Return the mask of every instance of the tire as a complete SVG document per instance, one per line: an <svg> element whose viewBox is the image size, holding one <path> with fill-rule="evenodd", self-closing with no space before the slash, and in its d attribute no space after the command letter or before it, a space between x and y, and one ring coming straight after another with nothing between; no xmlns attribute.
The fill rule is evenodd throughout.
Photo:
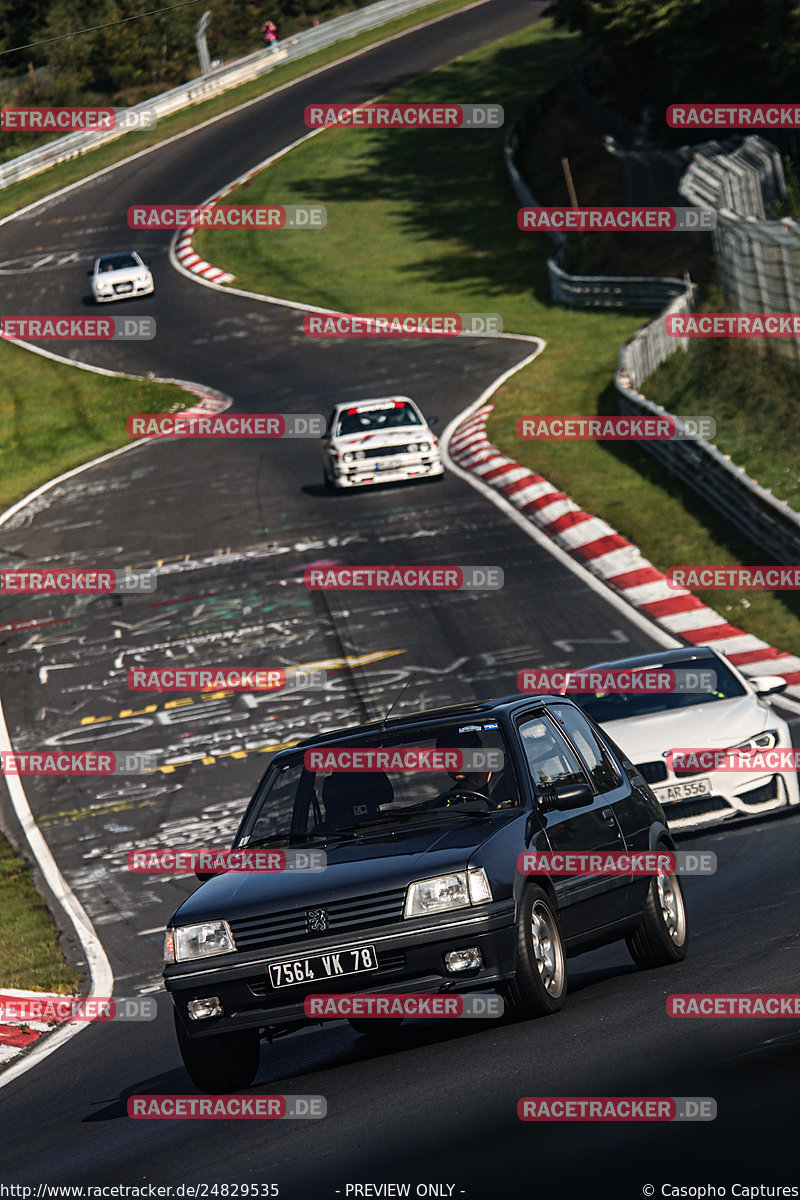
<svg viewBox="0 0 800 1200"><path fill-rule="evenodd" d="M561 934L553 902L545 891L537 885L530 885L523 891L518 922L517 966L515 974L507 990L511 1007L523 1016L536 1017L553 1014L562 1007L567 988L566 959Z"/></svg>
<svg viewBox="0 0 800 1200"><path fill-rule="evenodd" d="M174 1016L179 1048L185 1067L193 1082L200 1091L211 1094L230 1093L245 1089L251 1085L258 1071L260 1050L258 1030L245 1030L193 1039L188 1037L176 1012Z"/></svg>
<svg viewBox="0 0 800 1200"><path fill-rule="evenodd" d="M392 1018L381 1018L377 1019L359 1018L348 1019L348 1023L354 1031L364 1036L375 1038L387 1038L394 1035L403 1021L402 1016Z"/></svg>
<svg viewBox="0 0 800 1200"><path fill-rule="evenodd" d="M685 904L680 883L676 875L654 877L651 881L641 922L635 932L626 938L626 944L633 960L641 969L649 969L681 962L686 956L689 938Z"/></svg>

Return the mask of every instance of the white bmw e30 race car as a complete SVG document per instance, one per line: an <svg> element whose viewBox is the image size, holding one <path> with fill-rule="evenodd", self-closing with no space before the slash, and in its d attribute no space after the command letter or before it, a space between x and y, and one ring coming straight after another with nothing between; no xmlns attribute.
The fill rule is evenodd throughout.
<svg viewBox="0 0 800 1200"><path fill-rule="evenodd" d="M424 478L441 477L444 473L437 441L430 428L437 418L428 422L411 399L403 395L338 404L334 409L323 437L323 475L326 486L331 489L340 489L379 483Z"/></svg>

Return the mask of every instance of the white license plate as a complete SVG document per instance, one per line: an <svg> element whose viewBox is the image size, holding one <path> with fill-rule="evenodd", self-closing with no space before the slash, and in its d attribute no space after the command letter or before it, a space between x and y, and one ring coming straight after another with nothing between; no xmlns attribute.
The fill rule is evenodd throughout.
<svg viewBox="0 0 800 1200"><path fill-rule="evenodd" d="M663 787L657 787L653 788L657 798L662 804L699 796L711 794L712 790L711 782L708 778L703 778Z"/></svg>
<svg viewBox="0 0 800 1200"><path fill-rule="evenodd" d="M374 946L369 945L270 964L268 968L271 983L274 988L317 982L322 982L343 976L370 972L378 969L378 961Z"/></svg>

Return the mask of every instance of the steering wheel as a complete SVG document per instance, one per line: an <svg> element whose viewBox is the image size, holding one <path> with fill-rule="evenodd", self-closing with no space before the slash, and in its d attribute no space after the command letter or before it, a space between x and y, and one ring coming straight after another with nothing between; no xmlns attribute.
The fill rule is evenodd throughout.
<svg viewBox="0 0 800 1200"><path fill-rule="evenodd" d="M448 801L443 807L450 807L455 801L468 800L479 800L484 806L486 811L494 811L495 806L488 797L481 793L468 789L457 789L442 793L429 803L427 807L434 808L438 807L442 801Z"/></svg>

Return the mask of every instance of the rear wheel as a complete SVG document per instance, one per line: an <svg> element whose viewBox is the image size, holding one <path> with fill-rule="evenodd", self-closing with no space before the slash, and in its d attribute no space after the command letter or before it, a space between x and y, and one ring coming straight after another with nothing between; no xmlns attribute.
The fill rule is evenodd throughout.
<svg viewBox="0 0 800 1200"><path fill-rule="evenodd" d="M176 1011L174 1016L179 1048L186 1069L195 1085L203 1092L215 1094L236 1092L251 1085L258 1071L260 1051L258 1030L242 1030L229 1033L196 1038L189 1038Z"/></svg>
<svg viewBox="0 0 800 1200"><path fill-rule="evenodd" d="M547 893L536 884L526 887L521 899L518 926L517 968L508 990L511 1006L523 1015L533 1017L548 1015L557 1011L562 1007L566 991L566 961L561 934L553 903Z"/></svg>
<svg viewBox="0 0 800 1200"><path fill-rule="evenodd" d="M688 945L688 928L685 904L680 883L676 875L655 876L651 881L641 923L633 934L626 939L626 944L635 963L642 969L649 969L682 961L686 956Z"/></svg>

